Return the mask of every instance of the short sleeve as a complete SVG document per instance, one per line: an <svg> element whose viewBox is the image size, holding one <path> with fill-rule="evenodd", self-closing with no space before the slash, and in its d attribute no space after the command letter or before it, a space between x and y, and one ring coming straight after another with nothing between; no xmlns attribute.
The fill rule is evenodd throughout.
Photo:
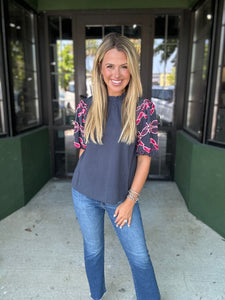
<svg viewBox="0 0 225 300"><path fill-rule="evenodd" d="M137 127L137 137L136 154L139 155L145 155L152 156L158 153L159 148L158 145L158 122L156 116L155 106L149 99L145 99L140 101L138 106L137 109L137 117L136 121Z"/></svg>
<svg viewBox="0 0 225 300"><path fill-rule="evenodd" d="M86 149L86 146L84 138L84 127L86 119L87 113L87 109L88 107L84 100L81 100L76 109L75 115L74 134L74 147L79 148Z"/></svg>

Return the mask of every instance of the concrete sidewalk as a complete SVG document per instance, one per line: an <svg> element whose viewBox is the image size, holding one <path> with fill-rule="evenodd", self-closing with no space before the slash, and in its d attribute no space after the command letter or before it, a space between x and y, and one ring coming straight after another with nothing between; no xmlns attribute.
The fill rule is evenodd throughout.
<svg viewBox="0 0 225 300"><path fill-rule="evenodd" d="M0 300L15 300L38 299L45 300L89 300L89 291L84 268L82 238L72 204L70 182L53 179L45 185L39 193L24 207L0 222ZM225 299L225 239L198 220L189 213L175 183L171 182L145 182L140 203L148 246L163 300L216 300ZM135 300L135 296L131 274L128 263L107 216L106 215L105 226L106 250L105 267L107 292L103 300Z"/></svg>

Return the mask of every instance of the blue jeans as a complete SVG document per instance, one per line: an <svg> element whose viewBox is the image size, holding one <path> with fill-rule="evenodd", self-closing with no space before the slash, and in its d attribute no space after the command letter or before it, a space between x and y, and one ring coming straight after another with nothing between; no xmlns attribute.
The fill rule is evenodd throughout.
<svg viewBox="0 0 225 300"><path fill-rule="evenodd" d="M120 204L115 205L105 204L99 201L94 200L87 197L72 188L72 193L75 210L82 233L83 237L85 265L86 271L91 293L91 297L95 300L100 300L106 290L105 286L104 267L104 215L106 210L107 212L112 224L126 254L131 268L135 288L136 292L137 300L159 300L160 296L153 268L146 245L142 221L138 203L135 204L133 211L131 226L129 227L126 225L121 229L115 225L114 221L115 219L114 214L116 207Z"/></svg>

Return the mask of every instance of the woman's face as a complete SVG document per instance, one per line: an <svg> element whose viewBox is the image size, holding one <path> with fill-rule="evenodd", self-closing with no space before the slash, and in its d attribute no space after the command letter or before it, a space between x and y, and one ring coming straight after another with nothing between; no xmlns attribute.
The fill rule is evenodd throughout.
<svg viewBox="0 0 225 300"><path fill-rule="evenodd" d="M127 58L126 54L123 52L116 49L112 49L107 52L106 53L102 61L101 69L101 73L103 77L104 81L107 86L108 94L110 96L119 96L123 93L130 80L130 73L128 69Z"/></svg>

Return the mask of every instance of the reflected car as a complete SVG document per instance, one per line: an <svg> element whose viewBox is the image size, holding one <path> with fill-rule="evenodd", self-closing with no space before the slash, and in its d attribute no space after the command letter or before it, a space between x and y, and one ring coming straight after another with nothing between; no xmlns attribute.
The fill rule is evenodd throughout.
<svg viewBox="0 0 225 300"><path fill-rule="evenodd" d="M157 115L159 115L160 121L160 125L172 125L173 121L174 98L174 86L152 86L152 97L151 99L155 106Z"/></svg>

